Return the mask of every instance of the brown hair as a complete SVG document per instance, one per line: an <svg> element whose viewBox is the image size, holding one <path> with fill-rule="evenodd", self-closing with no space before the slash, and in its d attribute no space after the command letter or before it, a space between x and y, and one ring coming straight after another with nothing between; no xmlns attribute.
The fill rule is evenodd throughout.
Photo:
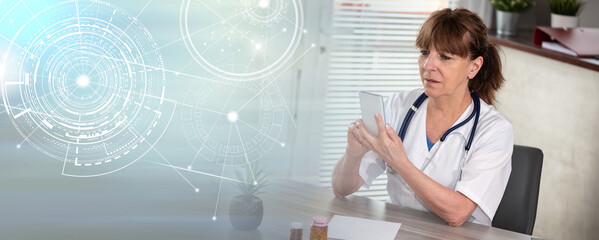
<svg viewBox="0 0 599 240"><path fill-rule="evenodd" d="M501 61L495 44L490 43L487 39L487 29L480 17L469 10L460 8L453 10L447 8L435 12L427 19L420 29L416 41L416 46L422 49L426 49L430 48L432 43L437 51L453 54L473 60L480 56L483 56L483 65L475 77L469 80L468 85L471 90L477 92L486 103L491 104L495 101L495 92L500 89L503 84L504 80L501 70Z"/></svg>

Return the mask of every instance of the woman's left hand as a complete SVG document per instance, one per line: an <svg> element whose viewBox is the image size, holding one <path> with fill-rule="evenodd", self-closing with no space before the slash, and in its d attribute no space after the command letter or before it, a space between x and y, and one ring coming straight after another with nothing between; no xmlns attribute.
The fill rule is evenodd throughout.
<svg viewBox="0 0 599 240"><path fill-rule="evenodd" d="M379 134L378 136L374 136L367 131L366 128L360 128L360 134L361 140L368 148L374 152L390 166L399 166L407 161L409 162L402 141L394 130L389 125L384 123L381 115L377 113L375 117Z"/></svg>

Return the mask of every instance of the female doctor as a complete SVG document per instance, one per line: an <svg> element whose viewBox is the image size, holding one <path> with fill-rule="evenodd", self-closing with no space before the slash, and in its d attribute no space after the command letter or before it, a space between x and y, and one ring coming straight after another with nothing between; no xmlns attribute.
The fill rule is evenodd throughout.
<svg viewBox="0 0 599 240"><path fill-rule="evenodd" d="M378 175L386 172L388 179L387 188L390 203L421 210L431 211L452 226L459 226L468 221L490 226L494 215L502 198L511 170L511 158L513 147L513 133L510 121L493 107L496 91L501 87L504 80L501 71L501 64L496 47L487 41L486 26L476 14L464 9L444 9L433 13L422 26L417 36L416 45L420 50L418 61L421 80L424 88L392 95L385 102L386 124L379 114L375 115L379 133L377 137L368 133L361 119L349 124L346 152L335 166L332 177L332 186L336 197L343 197L353 193L363 186L367 189Z"/></svg>

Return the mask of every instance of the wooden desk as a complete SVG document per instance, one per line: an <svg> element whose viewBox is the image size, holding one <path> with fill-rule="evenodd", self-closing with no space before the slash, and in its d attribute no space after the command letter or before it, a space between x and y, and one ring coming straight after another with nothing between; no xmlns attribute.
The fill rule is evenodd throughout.
<svg viewBox="0 0 599 240"><path fill-rule="evenodd" d="M289 182L285 184L272 186L270 191L278 195L270 194L264 197L265 207L265 222L259 227L260 231L279 232L287 233L289 222L299 221L305 224L304 232L308 231L311 217L317 215L322 215L330 218L334 215L344 215L379 220L398 222L402 224L395 239L525 239L530 240L531 236L472 223L466 223L460 227L450 227L442 220L433 214L397 206L358 196L349 196L345 198L335 198L330 190L296 182ZM285 239L285 234L269 237L263 239ZM280 224L272 222L270 218L280 220Z"/></svg>

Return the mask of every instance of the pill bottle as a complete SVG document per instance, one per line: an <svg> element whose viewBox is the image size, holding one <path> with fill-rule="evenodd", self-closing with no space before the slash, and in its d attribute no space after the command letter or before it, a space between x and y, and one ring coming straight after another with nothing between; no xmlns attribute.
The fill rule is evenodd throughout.
<svg viewBox="0 0 599 240"><path fill-rule="evenodd" d="M292 222L290 225L290 235L289 240L302 240L303 234L303 224L299 222Z"/></svg>
<svg viewBox="0 0 599 240"><path fill-rule="evenodd" d="M327 217L317 216L313 218L313 222L311 226L310 233L310 240L327 240L327 233L328 229L327 222Z"/></svg>

